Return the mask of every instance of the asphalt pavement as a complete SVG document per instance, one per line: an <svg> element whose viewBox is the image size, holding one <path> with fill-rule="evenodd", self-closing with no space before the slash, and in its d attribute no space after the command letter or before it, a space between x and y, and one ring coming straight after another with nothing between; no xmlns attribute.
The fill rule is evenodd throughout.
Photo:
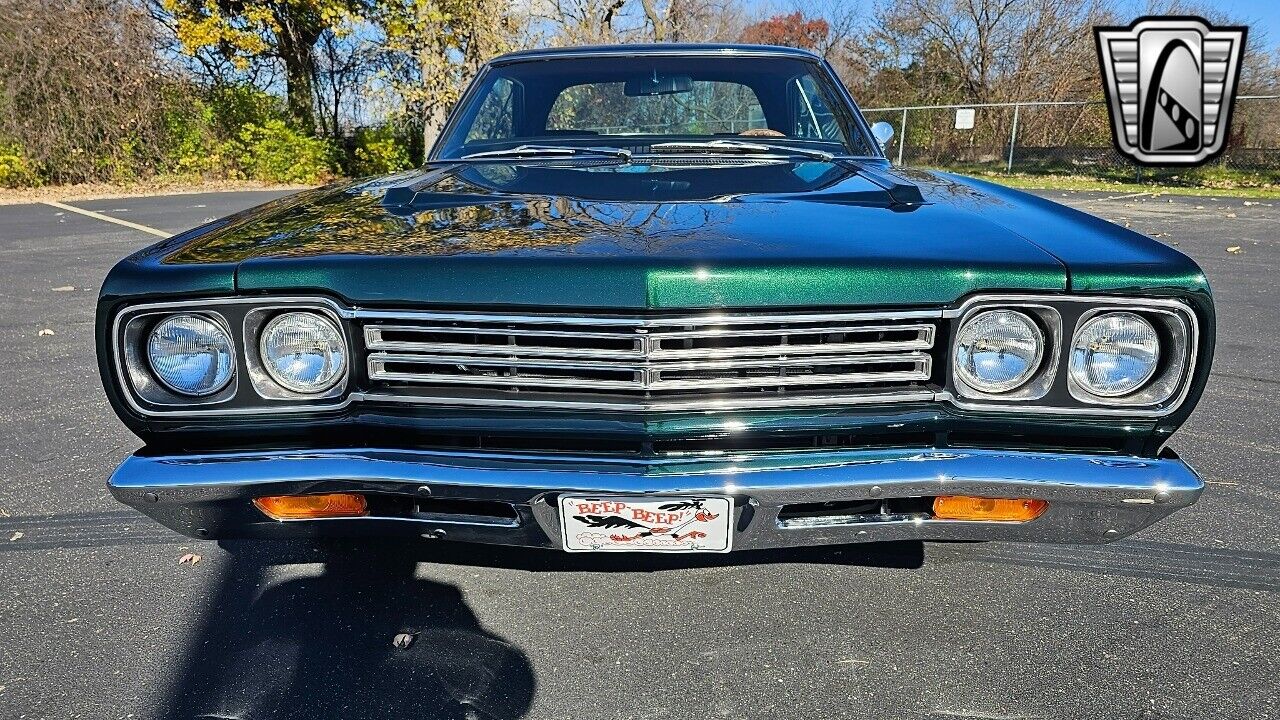
<svg viewBox="0 0 1280 720"><path fill-rule="evenodd" d="M313 549L190 541L113 502L103 485L112 468L141 444L116 420L103 395L92 355L96 289L115 260L157 239L143 231L42 204L0 207L0 408L0 718L566 718L1064 718L1175 719L1280 717L1280 357L1280 201L1051 192L1045 195L1173 243L1203 265L1218 296L1219 340L1212 379L1199 409L1171 443L1209 483L1200 503L1129 539L1103 547L988 544L905 544L735 555L705 559L610 556L606 559L431 544L371 543L322 555ZM279 195L242 192L71 202L71 206L173 233Z"/></svg>

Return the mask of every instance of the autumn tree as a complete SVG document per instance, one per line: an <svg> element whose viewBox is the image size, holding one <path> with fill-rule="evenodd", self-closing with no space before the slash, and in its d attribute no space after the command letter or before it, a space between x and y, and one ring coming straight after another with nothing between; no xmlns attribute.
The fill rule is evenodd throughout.
<svg viewBox="0 0 1280 720"><path fill-rule="evenodd" d="M175 107L186 104L185 88L168 75L154 51L153 27L147 16L128 0L65 0L52 12L46 0L0 0L0 137L0 149L14 146L36 172L51 183L128 180L162 167L168 131L166 123Z"/></svg>
<svg viewBox="0 0 1280 720"><path fill-rule="evenodd" d="M161 8L174 19L175 31L184 51L190 53L215 52L241 68L260 58L278 60L284 69L288 112L299 128L311 133L316 125L314 107L315 100L316 46L324 33L346 34L362 7L360 0L159 0Z"/></svg>
<svg viewBox="0 0 1280 720"><path fill-rule="evenodd" d="M934 68L955 78L954 96L968 102L983 102L1086 97L1097 92L1097 63L1091 28L1111 20L1105 0L1082 2L1078 0L895 0L883 6L877 16L877 35L890 63L903 68L929 61Z"/></svg>
<svg viewBox="0 0 1280 720"><path fill-rule="evenodd" d="M504 0L382 0L372 4L367 17L382 33L381 52L385 69L384 77L403 104L404 111L421 119L424 144L428 148L443 126L448 112L469 79L486 60L511 48L518 31L508 3Z"/></svg>
<svg viewBox="0 0 1280 720"><path fill-rule="evenodd" d="M827 38L830 32L830 26L826 20L821 18L808 19L799 11L788 14L774 16L747 26L742 32L740 40L745 43L785 46L814 50L818 49Z"/></svg>

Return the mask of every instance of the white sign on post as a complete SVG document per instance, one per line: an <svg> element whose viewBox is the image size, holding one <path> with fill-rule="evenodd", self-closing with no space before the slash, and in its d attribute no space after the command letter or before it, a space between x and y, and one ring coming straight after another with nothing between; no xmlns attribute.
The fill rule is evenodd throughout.
<svg viewBox="0 0 1280 720"><path fill-rule="evenodd" d="M955 129L960 130L970 130L974 128L976 111L974 108L960 108L956 110L955 125Z"/></svg>

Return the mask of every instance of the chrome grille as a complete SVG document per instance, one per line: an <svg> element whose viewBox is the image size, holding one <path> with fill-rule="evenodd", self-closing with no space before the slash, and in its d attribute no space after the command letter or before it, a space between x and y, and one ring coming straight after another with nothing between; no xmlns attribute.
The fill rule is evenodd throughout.
<svg viewBox="0 0 1280 720"><path fill-rule="evenodd" d="M642 317L480 314L476 313L404 313L362 311L368 375L375 393L387 393L408 401L468 404L659 409L798 406L931 398L932 351L937 333L937 314L806 313L773 315L721 314Z"/></svg>

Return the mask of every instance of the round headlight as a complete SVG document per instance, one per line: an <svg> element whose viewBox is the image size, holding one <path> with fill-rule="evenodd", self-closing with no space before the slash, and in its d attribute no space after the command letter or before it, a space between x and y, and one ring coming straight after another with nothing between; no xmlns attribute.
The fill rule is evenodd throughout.
<svg viewBox="0 0 1280 720"><path fill-rule="evenodd" d="M230 381L234 372L234 350L231 338L219 324L202 315L173 315L160 322L150 333L147 344L148 360L157 379L166 387L177 393L189 396L207 396L222 390Z"/></svg>
<svg viewBox="0 0 1280 720"><path fill-rule="evenodd" d="M1152 377L1157 368L1160 350L1159 337L1153 326L1139 315L1128 312L1116 312L1099 315L1087 321L1074 336L1069 366L1070 378L1087 392L1102 397L1115 397L1127 394L1140 388Z"/></svg>
<svg viewBox="0 0 1280 720"><path fill-rule="evenodd" d="M1008 310L992 310L978 313L965 322L958 333L954 353L954 365L959 381L980 392L996 394L1010 391L1027 382L1039 368L1044 351L1044 335L1035 322L1024 313Z"/></svg>
<svg viewBox="0 0 1280 720"><path fill-rule="evenodd" d="M304 394L320 393L333 387L341 378L346 368L346 347L341 331L327 318L314 312L288 312L277 316L267 323L260 335L259 349L262 365L274 381L287 390Z"/></svg>

